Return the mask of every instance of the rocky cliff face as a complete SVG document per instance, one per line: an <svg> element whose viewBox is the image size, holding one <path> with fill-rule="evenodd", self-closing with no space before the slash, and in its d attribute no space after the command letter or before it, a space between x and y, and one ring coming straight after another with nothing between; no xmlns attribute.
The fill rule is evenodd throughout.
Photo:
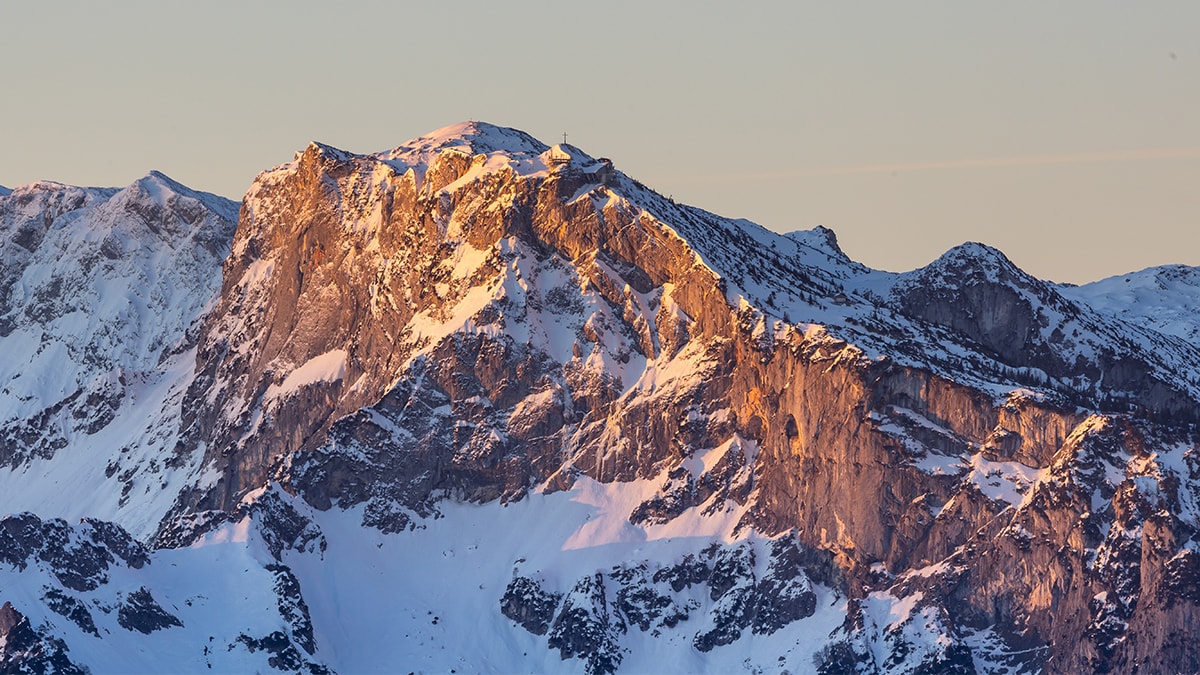
<svg viewBox="0 0 1200 675"><path fill-rule="evenodd" d="M967 243L918 271L897 275L867 269L844 256L830 230L778 234L677 204L571 145L548 147L518 131L476 123L447 127L394 150L365 156L313 143L289 163L261 174L245 196L218 297L194 332L194 367L163 406L174 423L149 473L174 503L153 541L163 559L181 561L186 552L242 541L266 579L274 619L228 636L238 654L268 655L276 669L371 668L354 658L345 602L366 618L400 601L406 616L378 654L435 664L436 644L481 611L491 618L514 665L580 668L592 673L646 667L648 654L678 654L680 670L737 665L827 672L1074 672L1194 668L1200 653L1174 626L1188 626L1200 594L1195 590L1200 352L1179 329L1186 317L1155 325L1140 321L1105 288L1064 288L1029 277L996 250ZM423 586L456 569L471 581L440 601ZM365 596L345 570L357 570L365 580L391 570ZM61 203L93 202L112 195L81 191ZM161 362L182 349L150 351Z"/></svg>

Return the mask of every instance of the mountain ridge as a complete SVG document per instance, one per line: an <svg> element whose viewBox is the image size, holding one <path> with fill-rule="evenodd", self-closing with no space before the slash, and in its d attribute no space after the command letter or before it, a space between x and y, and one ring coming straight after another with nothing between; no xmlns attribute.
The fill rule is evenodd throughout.
<svg viewBox="0 0 1200 675"><path fill-rule="evenodd" d="M98 664L134 644L172 645L196 667L360 670L382 662L478 668L484 661L455 661L431 648L484 618L484 652L510 666L612 672L670 652L681 670L751 666L835 672L1021 671L1183 666L1200 658L1170 632L1196 611L1186 571L1199 558L1190 543L1199 529L1195 462L1200 358L1192 344L1140 326L1102 286L1093 295L1032 278L992 247L964 243L923 268L898 275L851 262L825 227L786 235L679 204L571 145L547 146L516 130L463 122L378 154L358 155L313 142L290 162L261 173L243 197L235 233L227 220L233 204L155 200L155 187L183 193L151 173L149 188L126 193L138 208L113 210L159 246L191 231L177 225L199 215L215 236L185 239L214 266L192 265L191 321L169 322L178 346L158 351L147 395L116 397L111 420L80 412L121 450L83 486L129 500L102 508L153 548L149 563L81 591L54 575L69 563L14 564L10 588L29 588L12 604L54 653L55 639ZM6 482L35 465L50 479L85 448L80 433L35 453L19 433L8 442L20 451ZM155 618L150 633L130 630L102 609L89 614L111 634L111 648L69 619L73 600ZM254 571L223 590L163 572L163 564ZM243 590L261 607L244 626L217 616ZM446 566L471 580L440 599L428 593ZM124 422L146 412L161 432L147 437ZM400 607L393 635L368 625ZM81 207L115 200L114 192L75 196ZM375 638L376 654L352 637L350 625ZM201 636L220 635L211 653Z"/></svg>

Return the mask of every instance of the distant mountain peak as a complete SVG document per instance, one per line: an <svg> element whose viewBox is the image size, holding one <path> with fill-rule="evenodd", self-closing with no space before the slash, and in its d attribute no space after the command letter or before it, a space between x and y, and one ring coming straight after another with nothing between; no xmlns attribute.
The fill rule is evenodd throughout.
<svg viewBox="0 0 1200 675"><path fill-rule="evenodd" d="M43 199L66 200L66 211L73 210L94 202L116 199L118 203L149 200L161 208L173 196L184 197L197 200L227 220L237 221L238 203L222 196L193 189L156 170L151 171L124 187L81 187L48 180L41 180L19 185L13 188L0 188L0 197L10 197L31 201L31 208Z"/></svg>
<svg viewBox="0 0 1200 675"><path fill-rule="evenodd" d="M1059 289L1066 296L1098 308L1136 324L1150 327L1164 334L1176 336L1194 342L1200 337L1200 268L1184 265L1164 265L1111 277L1079 286L1064 286Z"/></svg>
<svg viewBox="0 0 1200 675"><path fill-rule="evenodd" d="M152 170L126 187L109 189L113 193L109 202L113 208L140 213L143 218L156 219L161 209L171 209L173 204L190 202L193 206L182 210L185 220L201 218L204 212L211 211L223 219L232 223L237 221L239 203L218 195L191 189L159 171Z"/></svg>
<svg viewBox="0 0 1200 675"><path fill-rule="evenodd" d="M1019 269L1003 252L991 246L979 242L969 241L951 248L926 267L940 269L953 269L991 271L1015 271Z"/></svg>
<svg viewBox="0 0 1200 675"><path fill-rule="evenodd" d="M1200 267L1191 266L1180 264L1172 264L1149 268L1145 271L1153 270L1155 278L1164 284L1179 284L1200 287Z"/></svg>
<svg viewBox="0 0 1200 675"><path fill-rule="evenodd" d="M39 180L17 185L16 187L9 189L10 193L22 194L68 190L73 189L84 190L89 189L64 184L56 181L44 180Z"/></svg>
<svg viewBox="0 0 1200 675"><path fill-rule="evenodd" d="M1054 293L1045 283L1021 269L1002 252L994 247L978 242L966 242L950 249L926 266L900 275L901 286L954 288L979 284L1027 289L1045 300Z"/></svg>
<svg viewBox="0 0 1200 675"><path fill-rule="evenodd" d="M145 175L137 180L132 184L146 188L162 189L181 194L186 194L194 192L192 189L187 187L163 173L156 170L151 170Z"/></svg>
<svg viewBox="0 0 1200 675"><path fill-rule="evenodd" d="M822 225L818 225L809 230L799 230L787 233L785 236L799 244L819 251L829 256L831 260L835 261L840 264L855 268L862 266L851 260L840 247L836 234L833 230Z"/></svg>

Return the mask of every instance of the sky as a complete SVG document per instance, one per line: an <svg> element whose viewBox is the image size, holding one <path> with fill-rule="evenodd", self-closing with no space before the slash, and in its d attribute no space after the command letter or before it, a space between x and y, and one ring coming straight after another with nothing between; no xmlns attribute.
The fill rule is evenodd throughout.
<svg viewBox="0 0 1200 675"><path fill-rule="evenodd" d="M0 58L5 65L0 102L0 185L11 187L43 178L78 185L124 186L155 168L194 188L239 199L259 171L284 162L313 139L359 153L385 150L432 130L470 118L520 128L551 144L568 132L570 142L674 199L783 232L823 225L834 230L848 256L874 267L898 272L922 266L964 240L992 244L1035 276L1075 284L1169 262L1200 265L1200 4L1192 1L915 2L624 2L322 2L49 0L5 4L0 34Z"/></svg>

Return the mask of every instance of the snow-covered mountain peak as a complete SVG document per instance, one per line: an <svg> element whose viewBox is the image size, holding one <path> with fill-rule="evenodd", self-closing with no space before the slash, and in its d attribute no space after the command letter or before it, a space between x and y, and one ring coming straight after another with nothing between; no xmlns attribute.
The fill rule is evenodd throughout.
<svg viewBox="0 0 1200 675"><path fill-rule="evenodd" d="M545 169L544 164L536 159L549 147L522 131L478 121L469 121L446 127L412 139L392 150L377 153L371 156L392 165L399 174L412 168L421 177L426 167L430 166L441 154L450 151L464 154L470 157L478 155L497 156L506 159L523 173Z"/></svg>
<svg viewBox="0 0 1200 675"><path fill-rule="evenodd" d="M152 170L126 188L122 192L138 193L147 197L160 207L168 206L170 202L183 198L197 201L229 220L236 221L238 213L238 204L230 199L210 193L195 190L156 170Z"/></svg>
<svg viewBox="0 0 1200 675"><path fill-rule="evenodd" d="M0 185L0 196L6 196L11 193L11 189L4 186Z"/></svg>
<svg viewBox="0 0 1200 675"><path fill-rule="evenodd" d="M51 181L38 181L16 186L6 195L0 196L0 230L19 232L23 230L28 231L30 235L17 235L11 240L19 244L30 239L34 231L40 231L61 216L100 200L107 199L117 192L117 188L92 188L71 186Z"/></svg>
<svg viewBox="0 0 1200 675"><path fill-rule="evenodd" d="M203 269L225 256L238 211L237 203L215 195L194 191L155 171L124 188L80 188L46 181L21 186L0 201L0 269L6 281L2 310L11 327L25 324L41 333L53 333L50 321L88 310L92 329L64 332L56 338L88 345L86 335L110 334L127 328L139 333L130 346L114 342L112 347L139 351L140 340L160 331L173 331L167 319L182 311L189 323L214 290L206 281L199 298L189 298L200 278L211 279L213 270ZM120 309L129 302L150 304L131 316ZM106 349L88 354L93 363L105 360ZM145 284L127 289L120 284L136 278ZM142 315L157 306L166 314ZM136 329L145 321L147 332ZM149 294L136 300L133 295Z"/></svg>
<svg viewBox="0 0 1200 675"><path fill-rule="evenodd" d="M9 190L9 196L17 197L24 196L29 197L42 194L53 194L65 192L106 193L113 193L120 188L105 188L76 186L50 180L38 180L15 186Z"/></svg>
<svg viewBox="0 0 1200 675"><path fill-rule="evenodd" d="M494 152L501 152L514 156L528 154L539 154L547 150L547 146L528 134L518 129L500 126L480 121L467 121L439 129L410 140L391 152L399 154L416 151L434 153L447 148L468 148L472 154L486 154Z"/></svg>
<svg viewBox="0 0 1200 675"><path fill-rule="evenodd" d="M60 182L47 180L38 180L21 184L10 190L10 192L16 192L19 194L29 194L58 191L71 188L75 189L86 190L87 188L66 185Z"/></svg>
<svg viewBox="0 0 1200 675"><path fill-rule="evenodd" d="M1079 286L1063 286L1058 289L1063 295L1088 305L1100 312L1114 316L1133 323L1150 327L1162 333L1182 338L1194 344L1200 343L1200 267L1181 265L1165 265L1112 277Z"/></svg>
<svg viewBox="0 0 1200 675"><path fill-rule="evenodd" d="M850 259L840 247L836 234L833 230L822 225L818 225L810 230L798 230L787 233L786 237L803 247L820 252L828 256L832 266L843 266L860 269L865 272L868 268Z"/></svg>
<svg viewBox="0 0 1200 675"><path fill-rule="evenodd" d="M131 184L129 188L137 189L149 196L159 205L163 205L170 196L183 190L183 186L164 174L154 169Z"/></svg>
<svg viewBox="0 0 1200 675"><path fill-rule="evenodd" d="M1117 292L1122 289L1134 293L1138 291L1159 291L1193 293L1200 288L1200 267L1176 264L1151 267L1138 271L1107 278L1079 286L1110 292ZM1135 299L1130 295L1129 300Z"/></svg>
<svg viewBox="0 0 1200 675"><path fill-rule="evenodd" d="M1154 276L1160 281L1164 289L1169 289L1175 287L1200 288L1200 267L1178 264L1161 266L1149 269L1157 270Z"/></svg>
<svg viewBox="0 0 1200 675"><path fill-rule="evenodd" d="M1017 280L1033 280L1033 278L1015 265L1004 253L993 247L979 242L966 242L950 249L928 265L905 275L924 279L935 278L959 280L967 282L982 282L999 283Z"/></svg>
<svg viewBox="0 0 1200 675"><path fill-rule="evenodd" d="M547 172L548 166L541 156L550 148L522 131L477 121L469 121L446 127L412 139L393 149L369 154L358 154L315 141L310 142L303 150L295 153L293 160L259 173L246 195L253 200L269 186L275 185L309 166L315 167L316 172L330 178L350 173L350 166L376 177L372 179L376 184L411 172L418 188L422 186L430 169L458 177L470 167L476 175L510 169L522 176L540 176ZM436 180L435 192L455 180Z"/></svg>
<svg viewBox="0 0 1200 675"><path fill-rule="evenodd" d="M211 238L202 225L204 218L214 215L227 223L236 223L239 208L236 202L213 194L193 190L157 171L152 171L128 186L117 191L99 207L91 222L91 229L95 231L101 228L121 230L128 236L137 237L142 227L154 235L171 241L194 238L205 241ZM223 232L219 238L227 238Z"/></svg>

